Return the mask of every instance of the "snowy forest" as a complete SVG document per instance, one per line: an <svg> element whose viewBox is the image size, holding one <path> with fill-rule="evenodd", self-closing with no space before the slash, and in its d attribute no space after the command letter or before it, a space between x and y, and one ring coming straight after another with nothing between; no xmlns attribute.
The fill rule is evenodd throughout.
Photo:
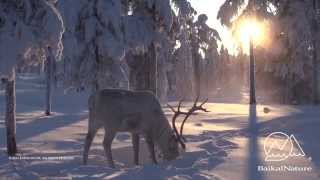
<svg viewBox="0 0 320 180"><path fill-rule="evenodd" d="M277 180L315 180L320 179L320 119L320 64L320 0L0 0L0 179L156 179Z"/></svg>

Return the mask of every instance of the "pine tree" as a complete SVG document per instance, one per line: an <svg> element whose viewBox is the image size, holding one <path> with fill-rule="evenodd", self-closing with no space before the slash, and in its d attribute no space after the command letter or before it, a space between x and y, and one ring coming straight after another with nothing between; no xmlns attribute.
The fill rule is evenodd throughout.
<svg viewBox="0 0 320 180"><path fill-rule="evenodd" d="M280 87L278 93L282 93L281 97L284 97L283 102L287 103L298 102L310 102L316 100L317 90L317 82L316 78L318 73L316 62L312 60L315 56L311 54L316 52L312 50L318 40L317 35L313 35L312 26L315 16L312 1L301 1L297 0L283 1L261 0L263 1L255 1L255 5L254 7L258 20L268 21L272 30L272 33L269 38L272 42L271 46L264 49L264 56L258 54L255 59L261 63L263 58L268 57L266 61L264 69L267 69L270 77L274 78L274 83L281 81L278 86ZM246 6L241 12L242 5L246 5L244 1L232 0L228 0L221 6L218 17L222 23L230 27L232 26L231 19L234 18L236 22L249 15L250 10L250 6ZM250 0L249 3L250 5L255 0ZM272 6L272 10L269 8Z"/></svg>

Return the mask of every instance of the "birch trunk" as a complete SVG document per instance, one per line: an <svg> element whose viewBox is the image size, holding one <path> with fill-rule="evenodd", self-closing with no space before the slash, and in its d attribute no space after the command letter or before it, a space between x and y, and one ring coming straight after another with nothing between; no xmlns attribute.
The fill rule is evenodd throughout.
<svg viewBox="0 0 320 180"><path fill-rule="evenodd" d="M6 125L7 145L7 152L9 156L13 156L17 153L16 138L16 117L15 112L16 114L16 108L15 79L15 70L13 70L11 78L7 80L6 85L6 108L5 121Z"/></svg>

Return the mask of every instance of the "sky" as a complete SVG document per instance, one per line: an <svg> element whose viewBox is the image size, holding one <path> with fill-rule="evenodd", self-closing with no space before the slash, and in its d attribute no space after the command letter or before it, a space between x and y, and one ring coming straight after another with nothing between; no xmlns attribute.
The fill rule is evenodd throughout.
<svg viewBox="0 0 320 180"><path fill-rule="evenodd" d="M222 5L225 0L190 0L191 3L193 7L197 10L198 14L206 14L208 17L208 25L212 28L216 29L219 33L222 40L223 45L228 48L229 52L233 55L235 53L235 49L231 33L226 27L222 26L220 22L217 18L217 14L221 5Z"/></svg>

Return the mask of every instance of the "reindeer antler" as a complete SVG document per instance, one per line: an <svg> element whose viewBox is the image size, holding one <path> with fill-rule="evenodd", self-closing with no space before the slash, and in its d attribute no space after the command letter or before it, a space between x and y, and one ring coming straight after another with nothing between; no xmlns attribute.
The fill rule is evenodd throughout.
<svg viewBox="0 0 320 180"><path fill-rule="evenodd" d="M177 137L178 142L180 143L183 149L185 149L185 144L183 141L183 140L186 141L184 137L183 136L183 128L186 121L190 115L194 114L194 112L199 111L210 112L205 109L205 108L201 107L209 100L207 99L202 103L198 106L197 106L199 98L199 96L198 95L191 109L190 108L188 112L185 112L181 111L181 105L183 101L184 100L180 100L178 106L177 110L175 110L172 106L168 104L168 106L174 113L173 117L172 118L172 126ZM176 120L179 115L185 115L185 117L182 122L180 129L180 135L176 127Z"/></svg>
<svg viewBox="0 0 320 180"><path fill-rule="evenodd" d="M180 136L185 142L186 140L183 136L183 131L184 125L186 121L189 117L189 116L193 114L197 111L209 112L211 111L206 110L208 109L203 108L203 106L206 102L207 104L208 98L198 106L197 107L199 97L198 95L192 107L187 113L180 127Z"/></svg>
<svg viewBox="0 0 320 180"><path fill-rule="evenodd" d="M183 102L183 98L181 101L180 99L177 110L174 109L171 105L167 104L170 109L174 112L174 114L172 118L172 126L176 135L178 141L181 145L184 150L186 148L185 143L181 140L181 136L180 136L175 123L178 116L182 114L187 115L185 114L187 113L183 112L180 111L182 102Z"/></svg>

